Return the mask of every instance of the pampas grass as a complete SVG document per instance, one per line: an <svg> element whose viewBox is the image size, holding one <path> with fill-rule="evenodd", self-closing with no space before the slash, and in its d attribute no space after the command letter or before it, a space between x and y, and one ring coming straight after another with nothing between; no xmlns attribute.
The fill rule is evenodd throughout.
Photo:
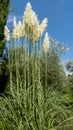
<svg viewBox="0 0 73 130"><path fill-rule="evenodd" d="M48 76L47 70L47 66L48 62L47 53L44 52L43 54L42 50L41 37L40 37L39 38L37 33L38 31L40 26L36 16L32 9L32 16L34 16L34 22L36 23L32 23L32 21L30 21L33 25L31 26L29 22L29 17L28 20L28 25L26 22L25 32L27 29L26 36L27 37L20 37L19 39L20 33L21 32L15 32L19 29L16 27L21 27L18 25L23 25L21 24L17 25L15 20L14 25L15 29L13 35L13 43L12 47L9 47L8 52L8 63L9 77L10 81L8 83L6 95L1 95L0 98L0 129L3 130L61 130L59 129L64 130L64 126L66 130L70 130L69 124L70 123L71 125L71 113L67 107L64 105L68 103L67 102L63 96L59 91L55 90L49 88L47 81L47 74ZM44 60L45 64L44 68L45 80L45 87L43 84L41 78L42 72L42 68L41 70L42 65L41 58ZM34 29L37 24L36 31L34 34L33 33L33 29ZM28 8L29 6L31 11L31 7L29 3L27 6ZM45 29L46 25L46 23L42 26L45 27L42 29ZM45 60L42 58L44 57L44 53L45 53ZM46 90L46 86L48 86L48 90ZM70 121L69 122L68 124L66 121ZM38 41L36 38L37 35ZM36 32L36 36L34 35ZM23 27L22 30L23 32ZM38 30L37 29L38 26ZM39 35L40 36L40 32Z"/></svg>

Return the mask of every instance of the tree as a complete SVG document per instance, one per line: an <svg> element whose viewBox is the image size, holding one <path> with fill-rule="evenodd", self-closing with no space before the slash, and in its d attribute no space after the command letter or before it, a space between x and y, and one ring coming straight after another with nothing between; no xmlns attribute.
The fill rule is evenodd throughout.
<svg viewBox="0 0 73 130"><path fill-rule="evenodd" d="M9 8L10 0L0 0L0 92L3 92L7 82L8 76L4 74L6 74L6 67L4 63L5 62L7 61L6 58L3 57L4 48L5 48L4 34L4 27L6 23L8 14L9 12ZM2 60L3 58L3 62Z"/></svg>
<svg viewBox="0 0 73 130"><path fill-rule="evenodd" d="M4 37L4 27L6 23L8 14L9 12L9 8L10 0L0 0L0 57L2 57L3 51L5 46Z"/></svg>
<svg viewBox="0 0 73 130"><path fill-rule="evenodd" d="M73 73L73 61L71 61L73 60L69 61L66 63L66 67L67 71Z"/></svg>
<svg viewBox="0 0 73 130"><path fill-rule="evenodd" d="M45 76L46 74L44 70L45 66L46 63L47 65L47 74L48 72L47 77L47 87L48 87L59 90L65 90L67 82L66 75L64 71L64 69L61 63L59 54L57 53L59 52L56 52L55 48L51 48L53 49L50 49L48 54L47 55L47 62L48 63L44 62L45 61L45 57L44 56L44 61L42 57L42 68L41 66L42 70L42 82L45 86L45 81L44 83L45 79Z"/></svg>
<svg viewBox="0 0 73 130"><path fill-rule="evenodd" d="M66 63L66 69L68 72L67 79L68 77L68 86L67 95L66 96L69 101L70 104L73 105L73 60L69 61Z"/></svg>

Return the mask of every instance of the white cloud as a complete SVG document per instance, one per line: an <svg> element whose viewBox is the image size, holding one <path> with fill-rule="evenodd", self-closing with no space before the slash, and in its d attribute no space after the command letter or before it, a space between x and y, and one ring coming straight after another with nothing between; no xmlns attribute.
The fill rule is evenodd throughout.
<svg viewBox="0 0 73 130"><path fill-rule="evenodd" d="M14 22L13 21L13 17L8 17L7 24L10 23Z"/></svg>
<svg viewBox="0 0 73 130"><path fill-rule="evenodd" d="M14 15L9 15L8 17L7 24L12 23L13 23ZM21 20L21 16L16 16L16 20L19 21L17 20Z"/></svg>

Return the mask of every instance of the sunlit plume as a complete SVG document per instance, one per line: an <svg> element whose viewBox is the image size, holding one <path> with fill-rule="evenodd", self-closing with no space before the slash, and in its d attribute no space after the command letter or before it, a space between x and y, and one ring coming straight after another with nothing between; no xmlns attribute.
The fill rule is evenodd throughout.
<svg viewBox="0 0 73 130"><path fill-rule="evenodd" d="M21 21L20 22L19 20L17 25L16 20L14 16L14 20L13 24L14 26L12 34L12 37L15 41L18 37L18 39L25 36L25 31L23 25Z"/></svg>
<svg viewBox="0 0 73 130"><path fill-rule="evenodd" d="M36 42L38 42L40 38L44 32L46 28L48 20L47 19L46 17L42 22L40 26L38 18L36 14L32 9L32 7L30 3L29 2L26 6L25 11L23 17L23 23L25 26L25 31L27 35L29 35L30 40Z"/></svg>
<svg viewBox="0 0 73 130"><path fill-rule="evenodd" d="M30 3L29 2L26 6L25 11L23 17L23 24L24 22L27 26L31 26L32 25L31 22L32 24L32 19L31 19L32 17L32 13L33 11Z"/></svg>
<svg viewBox="0 0 73 130"><path fill-rule="evenodd" d="M41 36L44 32L47 26L48 21L46 17L42 22L40 26L41 34Z"/></svg>
<svg viewBox="0 0 73 130"><path fill-rule="evenodd" d="M22 23L20 22L22 21L19 21L17 27L17 32L18 30L17 36L18 38L26 36L25 35L25 31Z"/></svg>
<svg viewBox="0 0 73 130"><path fill-rule="evenodd" d="M50 44L50 40L47 32L45 35L43 46L43 48L44 52L48 52L48 51Z"/></svg>
<svg viewBox="0 0 73 130"><path fill-rule="evenodd" d="M28 35L29 35L30 40L34 41L38 41L40 37L40 27L38 19L36 13L33 11L30 3L29 2L26 6L26 7L23 18L23 23L25 26L25 30L27 34Z"/></svg>
<svg viewBox="0 0 73 130"><path fill-rule="evenodd" d="M5 26L4 31L5 38L8 43L10 40L10 32L7 26Z"/></svg>

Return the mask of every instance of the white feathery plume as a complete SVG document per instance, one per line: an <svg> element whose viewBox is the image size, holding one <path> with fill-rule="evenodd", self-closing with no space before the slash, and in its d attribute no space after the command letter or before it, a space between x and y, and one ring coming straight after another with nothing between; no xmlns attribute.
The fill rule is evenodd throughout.
<svg viewBox="0 0 73 130"><path fill-rule="evenodd" d="M20 37L24 37L25 36L25 32L24 27L21 21L19 20L17 25L16 20L16 18L14 17L13 26L14 24L13 32L12 33L12 37L15 41L18 37L19 40Z"/></svg>
<svg viewBox="0 0 73 130"><path fill-rule="evenodd" d="M50 40L47 32L46 32L43 45L43 49L46 54L48 50L50 45Z"/></svg>
<svg viewBox="0 0 73 130"><path fill-rule="evenodd" d="M7 42L11 41L10 40L10 31L6 25L4 28L4 34Z"/></svg>
<svg viewBox="0 0 73 130"><path fill-rule="evenodd" d="M41 36L43 34L47 26L48 21L46 17L42 22L40 26Z"/></svg>

